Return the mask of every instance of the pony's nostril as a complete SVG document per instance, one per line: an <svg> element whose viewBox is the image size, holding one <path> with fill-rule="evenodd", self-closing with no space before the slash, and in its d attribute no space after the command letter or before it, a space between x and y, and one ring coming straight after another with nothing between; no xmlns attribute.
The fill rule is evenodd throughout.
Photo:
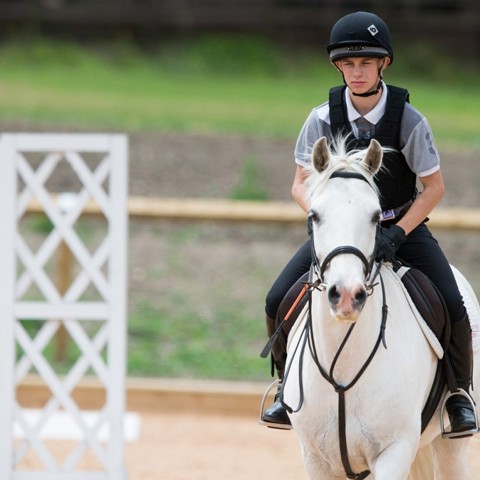
<svg viewBox="0 0 480 480"><path fill-rule="evenodd" d="M328 291L328 295L329 303L332 305L336 305L339 303L341 294L339 290L336 285L333 285Z"/></svg>
<svg viewBox="0 0 480 480"><path fill-rule="evenodd" d="M356 293L354 297L355 306L359 307L364 305L366 303L367 297L366 289L362 287Z"/></svg>

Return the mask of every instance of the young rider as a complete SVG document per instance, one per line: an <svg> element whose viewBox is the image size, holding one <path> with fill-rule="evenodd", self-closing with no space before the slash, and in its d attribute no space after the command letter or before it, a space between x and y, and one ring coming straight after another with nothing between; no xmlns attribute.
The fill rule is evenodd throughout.
<svg viewBox="0 0 480 480"><path fill-rule="evenodd" d="M383 71L393 62L394 55L389 29L382 19L372 13L358 12L344 16L333 26L327 48L330 60L342 76L344 85L330 90L329 101L313 109L300 131L295 150L296 171L293 182L292 194L297 203L307 212L309 207L305 182L313 144L322 136L332 139L337 133L351 133L350 148L367 147L371 138L376 138L381 144L396 149L384 157L385 170L378 173L375 180L379 188L383 215L382 228L378 240L376 260L390 261L394 255L428 275L441 293L447 306L451 323L450 359L458 386L468 392L471 382L473 354L470 325L463 302L450 266L438 244L426 225L427 217L443 196L444 188L438 154L430 127L425 117L408 103L408 91L387 85L382 80ZM266 316L267 332L270 337L275 330L275 320L280 303L293 284L309 269L311 261L311 247L308 241L301 247L276 280L266 298ZM447 401L447 409L450 419L452 432L471 433L477 427L472 405L464 395L456 394ZM263 421L273 426L288 428L290 421L277 393L275 402L264 414ZM286 340L284 336L275 342L272 349L272 356L279 378L283 378L286 360ZM420 195L416 188L417 178L423 187Z"/></svg>

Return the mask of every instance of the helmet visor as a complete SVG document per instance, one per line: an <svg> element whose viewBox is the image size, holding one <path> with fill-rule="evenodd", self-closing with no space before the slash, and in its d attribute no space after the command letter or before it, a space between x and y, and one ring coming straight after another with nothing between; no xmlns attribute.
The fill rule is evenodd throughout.
<svg viewBox="0 0 480 480"><path fill-rule="evenodd" d="M332 62L341 59L351 57L375 57L377 58L390 57L390 54L387 49L378 46L362 45L355 45L341 46L334 48L332 48L329 53L329 57Z"/></svg>

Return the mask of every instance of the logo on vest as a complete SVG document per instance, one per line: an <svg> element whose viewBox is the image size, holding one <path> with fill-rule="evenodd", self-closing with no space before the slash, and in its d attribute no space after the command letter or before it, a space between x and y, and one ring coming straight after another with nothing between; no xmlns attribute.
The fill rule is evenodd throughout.
<svg viewBox="0 0 480 480"><path fill-rule="evenodd" d="M381 221L385 221L392 220L396 217L395 212L392 208L381 213L380 218Z"/></svg>

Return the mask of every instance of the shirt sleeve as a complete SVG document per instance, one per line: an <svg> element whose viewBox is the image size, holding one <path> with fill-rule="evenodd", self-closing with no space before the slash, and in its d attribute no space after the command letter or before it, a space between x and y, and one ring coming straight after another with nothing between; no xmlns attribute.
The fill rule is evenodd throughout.
<svg viewBox="0 0 480 480"><path fill-rule="evenodd" d="M306 167L311 164L311 157L314 143L322 136L329 136L329 126L325 119L320 119L320 109L324 110L323 106L313 109L303 125L297 140L294 153L295 157L295 161L298 165Z"/></svg>
<svg viewBox="0 0 480 480"><path fill-rule="evenodd" d="M421 116L416 124L411 128L402 151L411 170L419 177L424 177L432 174L440 169L440 156L434 142L433 134L430 125L425 117Z"/></svg>

